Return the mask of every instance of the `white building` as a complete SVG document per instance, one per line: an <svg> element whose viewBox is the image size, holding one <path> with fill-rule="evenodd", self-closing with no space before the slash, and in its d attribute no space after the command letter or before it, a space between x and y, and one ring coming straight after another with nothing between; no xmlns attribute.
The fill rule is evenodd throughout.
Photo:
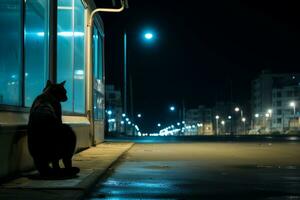
<svg viewBox="0 0 300 200"><path fill-rule="evenodd" d="M297 119L299 116L299 108L298 108L300 104L300 86L299 84L297 85L291 85L283 86L279 88L274 88L272 92L273 96L272 97L272 109L273 111L271 116L272 120L271 125L271 129L274 131L286 131L290 129L290 123L293 119Z"/></svg>
<svg viewBox="0 0 300 200"><path fill-rule="evenodd" d="M276 74L269 71L263 71L256 79L252 81L251 94L251 121L253 133L268 133L272 131L281 130L287 127L288 120L291 116L291 109L288 105L290 101L297 101L298 94L293 91L297 90L298 84L300 81L300 74Z"/></svg>
<svg viewBox="0 0 300 200"><path fill-rule="evenodd" d="M204 106L198 106L198 108L190 109L187 110L185 114L185 134L188 135L213 135L212 113L212 111L211 109Z"/></svg>

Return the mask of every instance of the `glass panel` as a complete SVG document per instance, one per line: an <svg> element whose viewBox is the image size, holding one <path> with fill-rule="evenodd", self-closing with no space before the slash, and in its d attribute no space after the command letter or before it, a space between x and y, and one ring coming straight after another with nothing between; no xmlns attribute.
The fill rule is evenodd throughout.
<svg viewBox="0 0 300 200"><path fill-rule="evenodd" d="M85 111L85 59L84 52L85 54L84 47L84 8L80 0L76 0L75 3L75 12L74 21L75 19L74 28L74 111L78 113L84 113Z"/></svg>
<svg viewBox="0 0 300 200"><path fill-rule="evenodd" d="M73 50L74 42L73 27L73 23L74 9L73 0L58 0L57 21L58 25L57 26L58 35L57 36L57 81L60 82L67 80L65 85L67 92L68 100L62 104L63 111L73 111Z"/></svg>
<svg viewBox="0 0 300 200"><path fill-rule="evenodd" d="M0 104L14 105L16 106L21 105L21 39L23 32L21 29L21 0L1 0L0 9L0 41L1 39L0 52Z"/></svg>
<svg viewBox="0 0 300 200"><path fill-rule="evenodd" d="M62 104L63 110L66 111L70 111L78 113L85 113L85 61L84 56L85 52L84 45L84 8L80 0L58 0L58 26L57 61L58 73L57 78L59 82L66 80L66 86L68 98L68 101Z"/></svg>
<svg viewBox="0 0 300 200"><path fill-rule="evenodd" d="M93 61L94 81L94 117L97 121L98 120L104 119L104 92L103 73L103 41L101 36L98 30L97 30L96 26L94 26L93 35Z"/></svg>
<svg viewBox="0 0 300 200"><path fill-rule="evenodd" d="M31 106L32 103L36 96L40 94L45 85L48 78L48 66L49 30L49 7L48 0L26 0L25 23L25 106Z"/></svg>

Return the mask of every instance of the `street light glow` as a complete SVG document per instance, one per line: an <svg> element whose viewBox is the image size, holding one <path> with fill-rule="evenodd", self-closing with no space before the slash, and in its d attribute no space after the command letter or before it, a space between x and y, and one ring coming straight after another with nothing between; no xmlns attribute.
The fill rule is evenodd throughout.
<svg viewBox="0 0 300 200"><path fill-rule="evenodd" d="M246 120L246 118L242 118L242 121L245 122Z"/></svg>
<svg viewBox="0 0 300 200"><path fill-rule="evenodd" d="M268 113L271 114L272 114L272 109L268 109Z"/></svg>
<svg viewBox="0 0 300 200"><path fill-rule="evenodd" d="M235 107L235 111L238 112L239 112L240 108L239 110L239 107Z"/></svg>
<svg viewBox="0 0 300 200"><path fill-rule="evenodd" d="M259 114L257 112L255 115L255 118L258 118L259 116Z"/></svg>
<svg viewBox="0 0 300 200"><path fill-rule="evenodd" d="M141 118L141 114L138 114L137 117L140 118Z"/></svg>
<svg viewBox="0 0 300 200"><path fill-rule="evenodd" d="M217 115L214 117L217 119L219 119L219 116Z"/></svg>
<svg viewBox="0 0 300 200"><path fill-rule="evenodd" d="M153 38L153 34L151 33L145 33L144 37L148 40L151 40Z"/></svg>
<svg viewBox="0 0 300 200"><path fill-rule="evenodd" d="M174 111L175 109L175 107L174 106L170 106L170 111Z"/></svg>
<svg viewBox="0 0 300 200"><path fill-rule="evenodd" d="M290 106L293 107L297 106L296 105L296 104L293 100L291 103L290 101Z"/></svg>

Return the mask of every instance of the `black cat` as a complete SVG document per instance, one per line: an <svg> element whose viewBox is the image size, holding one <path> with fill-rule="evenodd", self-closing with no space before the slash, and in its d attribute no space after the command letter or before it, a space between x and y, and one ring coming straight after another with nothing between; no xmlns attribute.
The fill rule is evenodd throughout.
<svg viewBox="0 0 300 200"><path fill-rule="evenodd" d="M46 87L43 89L43 93L36 98L33 103L30 112L28 127L28 145L29 151L34 161L34 163L37 169L42 176L59 176L74 175L79 172L79 168L75 167L72 167L72 158L76 144L76 137L74 131L67 125L62 123L62 118L61 103L67 100L66 90L64 87L65 81L59 84L53 84L48 79ZM64 169L60 169L59 162L61 158L65 167ZM53 167L49 167L51 163Z"/></svg>

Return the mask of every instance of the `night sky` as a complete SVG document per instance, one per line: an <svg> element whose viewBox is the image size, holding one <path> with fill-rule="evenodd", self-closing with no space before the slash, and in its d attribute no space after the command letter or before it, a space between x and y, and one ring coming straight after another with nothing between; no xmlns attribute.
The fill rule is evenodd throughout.
<svg viewBox="0 0 300 200"><path fill-rule="evenodd" d="M134 113L143 113L143 123L139 125L143 131L154 131L157 122L166 123L171 114L168 110L170 104L179 105L184 101L186 108L192 108L201 105L213 106L216 101L232 101L244 106L249 106L251 80L257 76L263 69L269 69L275 72L299 72L300 60L300 43L299 12L296 3L267 1L258 1L248 0L244 1L230 0L189 1L153 0L149 1L137 0L129 0L129 9L122 13L116 14L101 14L105 26L106 76L106 83L113 84L119 89L123 89L123 32L127 31L128 49L128 73L132 79L132 86ZM146 42L142 39L142 35L145 30L152 30L156 38L151 42Z"/></svg>

